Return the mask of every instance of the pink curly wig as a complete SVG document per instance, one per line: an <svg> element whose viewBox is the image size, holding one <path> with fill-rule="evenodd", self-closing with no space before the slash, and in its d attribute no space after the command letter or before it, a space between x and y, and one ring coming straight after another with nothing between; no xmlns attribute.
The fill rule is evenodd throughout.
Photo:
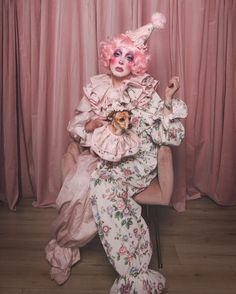
<svg viewBox="0 0 236 294"><path fill-rule="evenodd" d="M129 37L123 34L121 34L121 35L111 40L104 41L100 43L100 57L102 61L105 68L109 68L110 64L110 61L114 53L115 49L119 48L120 47L125 47L130 49L134 54L134 62L131 68L131 70L132 74L137 75L141 75L145 73L147 69L149 58L150 60L150 55L147 54L147 52L144 52L135 47L133 43Z"/></svg>

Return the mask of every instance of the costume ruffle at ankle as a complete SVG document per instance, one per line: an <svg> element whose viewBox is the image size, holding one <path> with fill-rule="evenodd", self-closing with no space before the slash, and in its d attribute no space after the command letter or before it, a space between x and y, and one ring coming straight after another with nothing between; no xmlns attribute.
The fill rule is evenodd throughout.
<svg viewBox="0 0 236 294"><path fill-rule="evenodd" d="M57 243L58 242L54 239L50 241L46 247L46 258L49 262L51 265L50 275L52 280L54 280L60 285L64 283L69 277L71 268L74 264L80 260L80 253L79 248L68 248L62 247Z"/></svg>
<svg viewBox="0 0 236 294"><path fill-rule="evenodd" d="M80 260L80 247L82 247L94 238L97 233L97 229L93 219L92 213L88 197L86 201L80 200L73 202L65 204L62 210L61 209L60 215L54 223L53 228L54 234L56 239L52 239L47 245L45 249L47 261L51 264L51 268L50 273L51 279L55 280L58 284L62 284L68 279L70 275L71 267Z"/></svg>
<svg viewBox="0 0 236 294"><path fill-rule="evenodd" d="M115 280L115 281L110 291L110 294L157 294L162 293L165 287L165 280L164 276L160 273L156 271L150 269L144 272L145 271L138 272L136 268L131 268L129 275L123 277L121 276Z"/></svg>

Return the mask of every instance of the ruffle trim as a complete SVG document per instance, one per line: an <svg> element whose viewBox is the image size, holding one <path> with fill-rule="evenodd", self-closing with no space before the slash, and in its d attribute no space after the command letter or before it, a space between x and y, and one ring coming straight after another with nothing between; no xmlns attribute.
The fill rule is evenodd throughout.
<svg viewBox="0 0 236 294"><path fill-rule="evenodd" d="M130 272L128 276L122 277L122 276L116 279L110 291L110 294L126 293L149 294L158 294L162 293L165 287L165 280L164 276L160 273L156 271L150 269L145 272L143 272L137 273L134 268L131 268Z"/></svg>
<svg viewBox="0 0 236 294"><path fill-rule="evenodd" d="M138 136L130 130L126 130L123 134L119 136L112 133L108 124L107 126L103 126L94 130L91 141L91 149L103 159L108 161L117 162L121 160L122 158L135 155L139 150L139 146L140 144Z"/></svg>
<svg viewBox="0 0 236 294"><path fill-rule="evenodd" d="M126 109L140 108L144 108L151 99L156 87L160 83L148 74L133 77L130 79L123 81L119 89L113 88L112 84L112 80L110 76L103 74L95 76L90 79L90 83L84 87L84 92L88 99L94 111L99 115L107 115L107 109L112 112L112 104L115 102L113 97L109 103L109 96L117 96L115 100Z"/></svg>
<svg viewBox="0 0 236 294"><path fill-rule="evenodd" d="M172 101L172 113L171 113L168 115L163 115L164 103L164 101L162 100L159 105L158 110L154 116L153 119L156 120L160 120L165 130L168 130L171 125L172 122L176 119L186 118L188 114L187 105L181 100L177 98L173 98Z"/></svg>
<svg viewBox="0 0 236 294"><path fill-rule="evenodd" d="M50 273L51 279L56 281L60 286L62 284L69 278L70 274L71 266L80 260L80 253L79 248L67 248L59 246L59 245L55 239L52 239L48 244L45 249L46 254L46 258L48 261L52 266Z"/></svg>

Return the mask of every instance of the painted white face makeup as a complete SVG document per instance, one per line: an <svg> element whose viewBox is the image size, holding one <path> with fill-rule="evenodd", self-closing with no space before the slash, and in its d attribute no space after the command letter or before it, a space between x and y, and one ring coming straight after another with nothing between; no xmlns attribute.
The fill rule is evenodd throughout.
<svg viewBox="0 0 236 294"><path fill-rule="evenodd" d="M128 49L124 47L120 47L122 48L117 48L114 52L113 56L110 61L110 69L113 75L116 77L122 78L128 76L131 72L131 67L133 64L134 59L134 55L133 52Z"/></svg>

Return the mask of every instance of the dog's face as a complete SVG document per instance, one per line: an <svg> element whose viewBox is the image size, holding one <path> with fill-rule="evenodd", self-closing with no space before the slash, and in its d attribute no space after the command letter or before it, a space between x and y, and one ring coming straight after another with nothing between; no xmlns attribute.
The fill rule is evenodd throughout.
<svg viewBox="0 0 236 294"><path fill-rule="evenodd" d="M112 123L115 128L118 128L122 130L128 129L129 126L130 114L128 111L120 111L118 112L114 112L112 115Z"/></svg>
<svg viewBox="0 0 236 294"><path fill-rule="evenodd" d="M130 118L128 111L120 111L122 112L118 112L114 114L113 119L116 125L118 125L120 129L127 129L129 124L129 116Z"/></svg>

